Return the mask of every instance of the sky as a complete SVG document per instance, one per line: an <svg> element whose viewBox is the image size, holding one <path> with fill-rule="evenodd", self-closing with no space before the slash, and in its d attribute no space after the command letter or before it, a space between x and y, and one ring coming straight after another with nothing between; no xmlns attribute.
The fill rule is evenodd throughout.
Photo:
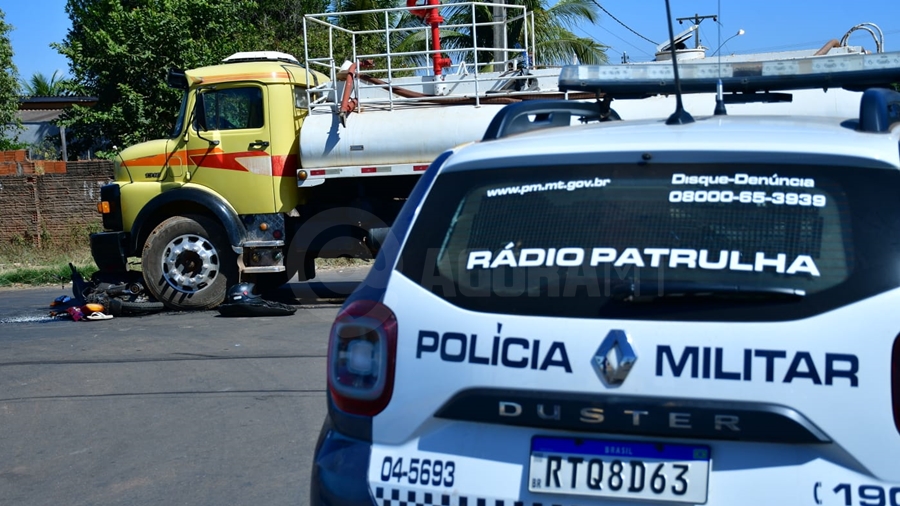
<svg viewBox="0 0 900 506"><path fill-rule="evenodd" d="M856 24L867 22L876 24L884 33L886 51L900 51L900 4L895 0L869 0L865 1L827 0L670 0L673 22L673 30L676 35L690 26L687 21L680 25L674 19L695 16L717 15L717 20L707 19L700 23L701 44L709 48L708 55L713 53L720 45L718 41L723 41L721 50L723 54L739 54L814 48L818 49L831 39L839 39ZM669 39L664 0L596 0L628 29L603 12L599 26L580 26L573 31L578 35L591 37L609 46L608 56L611 63L619 63L624 52L631 62L652 61L656 46L631 32L629 28L644 37L658 43ZM850 45L860 45L872 51L876 50L874 40L866 31L856 30L849 38ZM741 28L746 32L731 39ZM694 39L688 44L693 48Z"/></svg>
<svg viewBox="0 0 900 506"><path fill-rule="evenodd" d="M49 46L54 42L60 42L64 39L71 24L65 11L66 0L0 0L0 9L5 13L5 22L13 27L13 31L9 34L14 54L12 59L18 70L19 78L28 79L36 72L42 73L49 78L57 70L62 74L68 74L68 60Z"/></svg>
<svg viewBox="0 0 900 506"><path fill-rule="evenodd" d="M713 52L719 45L718 40L726 41L721 48L722 54L763 52L822 47L830 39L840 39L855 23L870 22L877 24L885 34L885 51L900 51L900 4L895 0L870 0L863 2L839 0L794 1L786 0L670 0L673 18L710 15L718 15L717 21L708 18L700 23L701 43ZM51 43L62 41L71 25L65 11L66 0L0 0L0 8L5 14L5 21L14 27L10 37L20 78L27 79L39 71L48 77L55 71L68 74L68 60L49 47ZM583 25L572 29L577 35L591 37L609 46L608 55L611 63L619 63L625 53L631 62L652 61L656 45L643 38L659 43L668 38L664 0L596 0L609 14L602 12L599 25ZM874 52L875 46L872 37L865 31L855 31L850 38L850 45L861 45ZM676 34L690 25L675 23L673 28ZM741 28L745 34L732 38Z"/></svg>

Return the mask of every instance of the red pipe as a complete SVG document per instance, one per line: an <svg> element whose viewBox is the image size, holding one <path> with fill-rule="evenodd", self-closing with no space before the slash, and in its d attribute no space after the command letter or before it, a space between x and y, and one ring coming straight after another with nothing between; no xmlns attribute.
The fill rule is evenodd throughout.
<svg viewBox="0 0 900 506"><path fill-rule="evenodd" d="M417 7L417 0L407 0L407 8L411 8L410 12L417 17L424 19L427 14L428 14L428 10L423 8L417 9L412 9L413 7Z"/></svg>
<svg viewBox="0 0 900 506"><path fill-rule="evenodd" d="M346 83L344 89L339 113L342 126L346 127L346 118L358 107L358 102L355 98L351 98L351 92L354 85L354 81L357 71L357 64L353 63L347 70Z"/></svg>
<svg viewBox="0 0 900 506"><path fill-rule="evenodd" d="M440 43L440 31L439 27L444 21L437 8L440 4L440 0L427 0L427 4L432 8L424 9L416 9L409 11L414 15L420 18L426 23L431 25L432 37L432 49L436 52L432 55L434 75L438 76L442 74L442 69L451 65L451 58L442 56L440 52L441 48ZM407 7L412 8L417 6L417 0L407 0Z"/></svg>

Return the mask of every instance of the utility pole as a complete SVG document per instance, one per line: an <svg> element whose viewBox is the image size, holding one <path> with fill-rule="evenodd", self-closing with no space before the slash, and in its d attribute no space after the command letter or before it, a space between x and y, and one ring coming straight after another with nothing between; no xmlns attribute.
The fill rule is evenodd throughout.
<svg viewBox="0 0 900 506"><path fill-rule="evenodd" d="M508 57L508 52L501 50L507 48L507 38L506 27L507 15L505 6L506 0L500 0L492 7L493 21L493 35L494 57L493 71L506 71L505 64L500 66L500 62L504 62Z"/></svg>
<svg viewBox="0 0 900 506"><path fill-rule="evenodd" d="M681 24L685 21L692 21L694 25L697 25L698 27L701 22L706 19L712 19L713 21L717 21L717 15L707 15L701 16L698 14L696 14L692 17L679 18L675 19ZM700 37L699 28L697 28L695 36L695 48L700 48Z"/></svg>

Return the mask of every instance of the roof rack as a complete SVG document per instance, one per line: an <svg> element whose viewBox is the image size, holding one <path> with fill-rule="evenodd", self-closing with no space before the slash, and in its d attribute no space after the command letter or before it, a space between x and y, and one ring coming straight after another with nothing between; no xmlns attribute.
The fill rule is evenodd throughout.
<svg viewBox="0 0 900 506"><path fill-rule="evenodd" d="M840 87L855 92L874 87L889 87L891 83L900 82L900 51L872 54L855 54L816 56L792 59L750 61L726 63L701 63L683 62L679 67L682 93L714 93L720 79L726 93L750 93ZM559 80L560 91L590 91L617 99L631 99L676 93L672 65L646 62L645 64L567 66L563 68Z"/></svg>
<svg viewBox="0 0 900 506"><path fill-rule="evenodd" d="M236 63L262 61L277 61L299 65L297 58L292 55L286 53L274 51L251 51L249 52L239 52L231 55L223 59L221 63Z"/></svg>

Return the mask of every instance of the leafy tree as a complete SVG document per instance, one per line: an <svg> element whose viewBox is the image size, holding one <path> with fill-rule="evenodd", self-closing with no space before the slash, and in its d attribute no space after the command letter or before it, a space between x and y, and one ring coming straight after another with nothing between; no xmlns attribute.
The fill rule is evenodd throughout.
<svg viewBox="0 0 900 506"><path fill-rule="evenodd" d="M332 8L329 0L68 0L66 9L73 26L57 49L70 59L71 89L78 94L98 97L98 103L92 108L72 107L60 124L76 127L80 135L73 142L77 151L109 149L113 145L128 145L150 139L164 137L171 132L180 98L179 92L166 87L165 77L169 67L186 69L216 64L225 56L239 51L270 50L287 52L303 60L303 16L308 13L325 12ZM309 38L311 56L322 56L328 53L329 40L326 28L313 25ZM349 40L336 40L337 47L346 48Z"/></svg>
<svg viewBox="0 0 900 506"><path fill-rule="evenodd" d="M253 16L253 23L264 36L265 40L265 45L259 48L285 52L293 55L302 61L305 57L303 41L303 18L305 14L327 12L329 8L329 0L257 0L259 5ZM310 26L312 33L309 39L311 57L320 56L327 53L328 43L328 36L326 31L318 25Z"/></svg>
<svg viewBox="0 0 900 506"><path fill-rule="evenodd" d="M262 48L264 32L253 25L254 18L246 13L256 12L258 6L255 0L68 0L65 8L73 25L62 43L54 47L69 59L75 91L81 95L96 96L99 102L92 108L72 107L61 123L76 128L79 135L73 142L76 151L109 149L113 145L127 145L168 135L171 131L180 99L180 92L167 87L165 77L169 68L192 68L215 64L231 53Z"/></svg>
<svg viewBox="0 0 900 506"><path fill-rule="evenodd" d="M385 26L385 19L383 14L359 14L342 16L339 21L338 24L344 28L357 31L370 30L384 30ZM332 7L332 12L345 12L364 11L389 8L397 6L398 1L394 0L334 0ZM393 14L389 16L388 23L392 25L396 23L399 15Z"/></svg>
<svg viewBox="0 0 900 506"><path fill-rule="evenodd" d="M14 28L5 22L5 13L0 9L0 150L19 149L23 147L18 140L18 136L22 130L21 123L16 115L19 103L18 90L18 72L13 60L13 49L8 34Z"/></svg>
<svg viewBox="0 0 900 506"><path fill-rule="evenodd" d="M54 71L53 75L49 78L40 72L34 73L30 80L21 82L21 88L24 95L34 97L51 97L69 95L68 82L58 75L58 71Z"/></svg>

